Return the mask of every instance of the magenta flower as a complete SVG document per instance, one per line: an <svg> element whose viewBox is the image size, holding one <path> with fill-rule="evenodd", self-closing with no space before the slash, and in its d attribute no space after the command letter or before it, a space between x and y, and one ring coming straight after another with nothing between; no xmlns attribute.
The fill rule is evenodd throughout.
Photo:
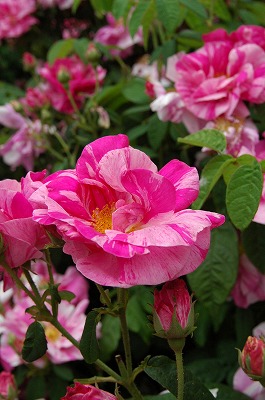
<svg viewBox="0 0 265 400"><path fill-rule="evenodd" d="M177 74L175 86L187 108L199 118L206 120L213 120L222 115L228 116L232 115L237 106L244 100L256 103L261 103L265 101L265 51L259 46L255 44L245 44L239 47L235 47L227 41L214 41L208 42L200 49L192 53L182 56L175 66Z"/></svg>
<svg viewBox="0 0 265 400"><path fill-rule="evenodd" d="M102 285L125 287L144 284L154 285L173 279L191 272L199 266L206 256L210 243L210 230L224 223L224 216L211 212L186 209L198 197L199 181L197 170L177 160L172 160L158 172L155 165L146 154L129 146L128 139L125 135L103 137L93 142L85 147L74 170L59 171L48 177L43 185L32 195L31 200L40 206L34 213L34 219L44 225L55 225L65 241L64 251L72 256L78 270L86 277Z"/></svg>
<svg viewBox="0 0 265 400"><path fill-rule="evenodd" d="M234 301L237 306L242 308L246 308L250 305L255 303L259 301L265 301L265 277L250 261L245 254L241 254L239 265L239 270L237 280L233 289L231 295Z"/></svg>
<svg viewBox="0 0 265 400"><path fill-rule="evenodd" d="M44 229L32 219L33 207L28 198L28 193L25 187L25 183L28 181L29 177L24 178L24 185L15 180L7 179L0 182L0 235L2 236L4 245L4 258L7 264L12 268L19 267L29 260L42 257L42 253L41 251L49 241ZM36 178L40 179L41 175L32 173L32 179Z"/></svg>
<svg viewBox="0 0 265 400"><path fill-rule="evenodd" d="M106 74L106 70L99 66L94 69L91 64L85 65L79 57L75 56L72 56L67 58L57 59L53 65L46 64L39 69L39 74L47 81L48 85L46 88L46 94L54 108L58 111L69 114L74 111L69 95L70 93L78 108L82 105L86 97L94 94L98 85L101 86L104 78Z"/></svg>
<svg viewBox="0 0 265 400"><path fill-rule="evenodd" d="M132 39L130 35L128 28L126 27L122 18L117 20L113 16L109 12L106 17L108 24L99 29L95 34L94 41L102 44L106 46L112 46L116 48L110 48L110 54L120 56L121 58L125 58L132 54L133 47L134 44L142 44L143 41L141 28L140 27Z"/></svg>
<svg viewBox="0 0 265 400"><path fill-rule="evenodd" d="M95 387L91 385L85 385L78 382L75 382L74 387L67 387L67 392L65 396L60 399L63 400L116 400L117 398L113 395L105 391Z"/></svg>
<svg viewBox="0 0 265 400"><path fill-rule="evenodd" d="M39 21L31 15L36 11L36 7L35 0L27 0L26 2L23 0L0 0L0 14L1 18L0 31L0 39L11 38L15 38L20 36L31 28L31 26L37 23Z"/></svg>
<svg viewBox="0 0 265 400"><path fill-rule="evenodd" d="M17 389L15 380L14 375L9 372L3 371L0 374L0 398L10 400L15 400L17 397Z"/></svg>

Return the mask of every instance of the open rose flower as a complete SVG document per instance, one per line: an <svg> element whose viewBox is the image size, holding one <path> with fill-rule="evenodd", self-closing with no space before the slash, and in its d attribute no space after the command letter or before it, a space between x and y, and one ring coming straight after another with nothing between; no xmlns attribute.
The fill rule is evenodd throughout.
<svg viewBox="0 0 265 400"><path fill-rule="evenodd" d="M67 387L67 392L65 396L60 399L63 400L116 400L117 398L113 395L103 390L101 390L91 385L85 385L78 382L75 382L74 387Z"/></svg>
<svg viewBox="0 0 265 400"><path fill-rule="evenodd" d="M102 85L104 78L106 74L106 70L99 66L94 69L91 64L85 65L79 57L75 56L70 56L72 57L57 59L52 66L47 63L39 69L39 73L45 80L48 84L46 87L46 94L54 108L58 111L69 114L74 111L73 106L69 97L70 96L79 108L83 103L86 97L94 94L97 87Z"/></svg>
<svg viewBox="0 0 265 400"><path fill-rule="evenodd" d="M3 240L4 250L3 256L6 263L12 268L19 267L29 260L42 257L42 250L49 241L44 229L32 219L33 208L28 199L28 192L29 188L27 184L29 180L29 176L24 179L24 184L12 179L7 179L0 182L0 234ZM40 179L41 174L37 173L31 173L31 179L34 180L34 178Z"/></svg>
<svg viewBox="0 0 265 400"><path fill-rule="evenodd" d="M30 29L32 25L36 24L39 21L31 15L36 11L36 7L35 0L26 0L28 1L20 0L0 0L0 16L1 20L0 27L0 39L11 38L17 38Z"/></svg>
<svg viewBox="0 0 265 400"><path fill-rule="evenodd" d="M130 147L127 136L122 134L115 136L107 136L93 142L85 147L76 165L76 169L57 172L48 177L30 199L40 206L34 213L34 219L44 225L55 225L65 241L64 251L72 256L78 270L86 277L102 285L124 287L145 284L154 285L173 279L191 272L198 267L205 258L210 244L210 230L224 223L224 216L212 212L187 209L198 196L199 182L197 170L177 160L172 160L158 172L156 166L145 153Z"/></svg>

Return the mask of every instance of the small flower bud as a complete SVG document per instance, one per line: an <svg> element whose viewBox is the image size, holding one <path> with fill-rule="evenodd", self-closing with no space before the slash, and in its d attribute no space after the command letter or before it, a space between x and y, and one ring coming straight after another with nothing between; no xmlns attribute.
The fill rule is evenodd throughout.
<svg viewBox="0 0 265 400"><path fill-rule="evenodd" d="M64 85L66 85L69 81L71 79L71 75L70 74L67 70L68 69L61 67L63 68L60 68L57 74L57 77L58 81Z"/></svg>
<svg viewBox="0 0 265 400"><path fill-rule="evenodd" d="M153 322L155 331L157 336L167 339L171 347L175 350L178 346L177 342L180 341L182 346L184 342L183 340L194 331L195 327L194 303L192 303L191 298L185 283L181 278L167 283L162 287L161 291L155 290L154 295L154 301Z"/></svg>
<svg viewBox="0 0 265 400"><path fill-rule="evenodd" d="M0 374L0 398L2 398L8 400L15 400L17 397L17 389L14 377L10 372L2 371Z"/></svg>
<svg viewBox="0 0 265 400"><path fill-rule="evenodd" d="M256 381L261 381L262 385L265 380L265 342L263 338L258 338L249 336L241 353L239 350L239 363L244 372L252 379Z"/></svg>
<svg viewBox="0 0 265 400"><path fill-rule="evenodd" d="M89 43L88 47L85 53L85 57L88 62L95 63L99 60L100 56L100 52L99 51L96 47L94 43L90 42L92 43Z"/></svg>

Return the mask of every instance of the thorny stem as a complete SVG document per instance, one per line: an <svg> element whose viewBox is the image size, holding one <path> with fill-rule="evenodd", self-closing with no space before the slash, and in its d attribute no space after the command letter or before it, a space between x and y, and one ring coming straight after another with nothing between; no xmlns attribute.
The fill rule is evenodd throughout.
<svg viewBox="0 0 265 400"><path fill-rule="evenodd" d="M184 375L183 362L182 349L175 352L176 358L177 377L177 400L183 400L184 398Z"/></svg>

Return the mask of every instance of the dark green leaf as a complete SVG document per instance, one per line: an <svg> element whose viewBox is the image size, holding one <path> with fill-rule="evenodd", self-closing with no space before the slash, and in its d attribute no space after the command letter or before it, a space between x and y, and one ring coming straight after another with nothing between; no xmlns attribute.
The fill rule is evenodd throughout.
<svg viewBox="0 0 265 400"><path fill-rule="evenodd" d="M145 371L150 377L172 393L176 395L177 391L176 370L176 363L172 360L165 356L157 356L150 359L146 368L145 367Z"/></svg>
<svg viewBox="0 0 265 400"><path fill-rule="evenodd" d="M191 11L198 15L198 16L206 19L208 15L207 16L207 12L204 6L197 0L179 0L181 5L183 5Z"/></svg>
<svg viewBox="0 0 265 400"><path fill-rule="evenodd" d="M124 15L126 12L129 2L129 0L114 0L112 8L112 13L116 19L119 19L120 17L124 17Z"/></svg>
<svg viewBox="0 0 265 400"><path fill-rule="evenodd" d="M73 44L73 49L80 58L85 64L87 61L86 52L88 49L89 44L89 40L86 38L82 38L80 39L76 39Z"/></svg>
<svg viewBox="0 0 265 400"><path fill-rule="evenodd" d="M250 400L250 397L247 396L242 393L235 391L231 388L227 386L220 384L218 384L213 387L218 389L216 399L219 400Z"/></svg>
<svg viewBox="0 0 265 400"><path fill-rule="evenodd" d="M181 143L190 144L188 145L203 147L207 147L218 152L222 152L225 150L226 146L226 139L223 133L217 130L213 129L205 129L200 131L193 134L189 135L184 138L180 138L177 140Z"/></svg>
<svg viewBox="0 0 265 400"><path fill-rule="evenodd" d="M39 322L35 321L28 327L24 343L22 350L22 357L25 361L29 362L33 362L41 357L46 353L47 349L47 341L45 336L45 332L43 326Z"/></svg>
<svg viewBox="0 0 265 400"><path fill-rule="evenodd" d="M87 314L85 325L80 342L80 351L84 358L87 363L94 363L99 357L99 348L97 339L96 334L96 329L98 321L98 314L96 311L92 310Z"/></svg>
<svg viewBox="0 0 265 400"><path fill-rule="evenodd" d="M242 240L244 249L248 257L253 264L258 268L260 272L265 273L265 242L264 237L265 239L265 225L253 222L242 232Z"/></svg>
<svg viewBox="0 0 265 400"><path fill-rule="evenodd" d="M160 147L165 137L167 131L168 125L168 123L160 120L159 119L155 113L149 120L148 127L147 125L148 140L151 146L154 150L158 150Z"/></svg>
<svg viewBox="0 0 265 400"><path fill-rule="evenodd" d="M53 64L54 63L56 59L63 58L67 56L73 51L74 43L75 40L71 38L67 39L63 39L56 42L51 46L48 52L47 56L47 60L49 64Z"/></svg>
<svg viewBox="0 0 265 400"><path fill-rule="evenodd" d="M65 365L57 365L53 364L52 367L53 370L56 376L57 376L63 380L68 381L73 381L74 377L74 376L73 372L71 368Z"/></svg>
<svg viewBox="0 0 265 400"><path fill-rule="evenodd" d="M140 78L132 78L123 89L122 92L126 99L134 103L141 104L145 103L149 103L150 101L149 97L146 95L145 90L145 80Z"/></svg>
<svg viewBox="0 0 265 400"><path fill-rule="evenodd" d="M226 155L217 155L208 162L204 168L201 175L200 182L200 190L199 195L195 202L191 205L193 209L200 209L206 200L210 193L213 188L221 176L224 170L233 160L232 156Z"/></svg>
<svg viewBox="0 0 265 400"><path fill-rule="evenodd" d="M154 0L151 0L150 3L143 16L142 21L143 36L144 48L147 49L149 36L149 31L156 14L155 9Z"/></svg>
<svg viewBox="0 0 265 400"><path fill-rule="evenodd" d="M72 8L72 12L75 13L76 13L77 10L82 0L74 0L73 3Z"/></svg>
<svg viewBox="0 0 265 400"><path fill-rule="evenodd" d="M141 0L137 5L133 13L129 23L129 31L131 36L134 37L134 36L141 25L142 24L142 20L148 7L149 7L150 1L148 0Z"/></svg>
<svg viewBox="0 0 265 400"><path fill-rule="evenodd" d="M230 179L227 185L226 199L227 211L233 223L238 229L243 230L250 224L258 208L262 191L263 181L263 177L260 164L253 158L253 165L243 165L237 169Z"/></svg>
<svg viewBox="0 0 265 400"><path fill-rule="evenodd" d="M22 91L19 87L15 86L12 85L5 82L0 82L0 105L3 105L13 100L24 96L24 91ZM3 143L7 140L3 140L1 137L1 143ZM8 136L4 135L5 138L8 138L6 137Z"/></svg>
<svg viewBox="0 0 265 400"><path fill-rule="evenodd" d="M211 244L210 249L205 260L198 269L187 276L190 285L197 298L204 303L206 307L210 308L216 305L220 305L226 302L228 296L236 280L238 267L238 253L237 234L231 223L225 223L225 224L212 231Z"/></svg>
<svg viewBox="0 0 265 400"><path fill-rule="evenodd" d="M201 382L196 379L195 379L184 384L184 400L214 400L214 397L210 392Z"/></svg>
<svg viewBox="0 0 265 400"><path fill-rule="evenodd" d="M139 125L134 128L130 129L127 133L128 138L129 136L130 141L132 141L142 136L146 133L147 129L147 125Z"/></svg>
<svg viewBox="0 0 265 400"><path fill-rule="evenodd" d="M76 297L75 294L69 291L63 290L58 292L61 300L65 300L69 302L70 302Z"/></svg>
<svg viewBox="0 0 265 400"><path fill-rule="evenodd" d="M168 32L173 32L183 21L185 17L186 13L185 7L181 6L179 0L155 0L156 4L157 11L158 17L163 24L165 28Z"/></svg>
<svg viewBox="0 0 265 400"><path fill-rule="evenodd" d="M46 396L46 387L45 380L44 376L33 376L29 381L26 388L26 396L27 400L33 400L43 398Z"/></svg>
<svg viewBox="0 0 265 400"><path fill-rule="evenodd" d="M176 400L176 398L173 394L169 393L165 393L158 395L146 396L142 397L145 399L143 400Z"/></svg>
<svg viewBox="0 0 265 400"><path fill-rule="evenodd" d="M102 334L100 340L100 356L103 361L107 361L116 349L117 349L121 335L119 319L110 315L105 315L103 319L102 320L102 326L101 330Z"/></svg>

